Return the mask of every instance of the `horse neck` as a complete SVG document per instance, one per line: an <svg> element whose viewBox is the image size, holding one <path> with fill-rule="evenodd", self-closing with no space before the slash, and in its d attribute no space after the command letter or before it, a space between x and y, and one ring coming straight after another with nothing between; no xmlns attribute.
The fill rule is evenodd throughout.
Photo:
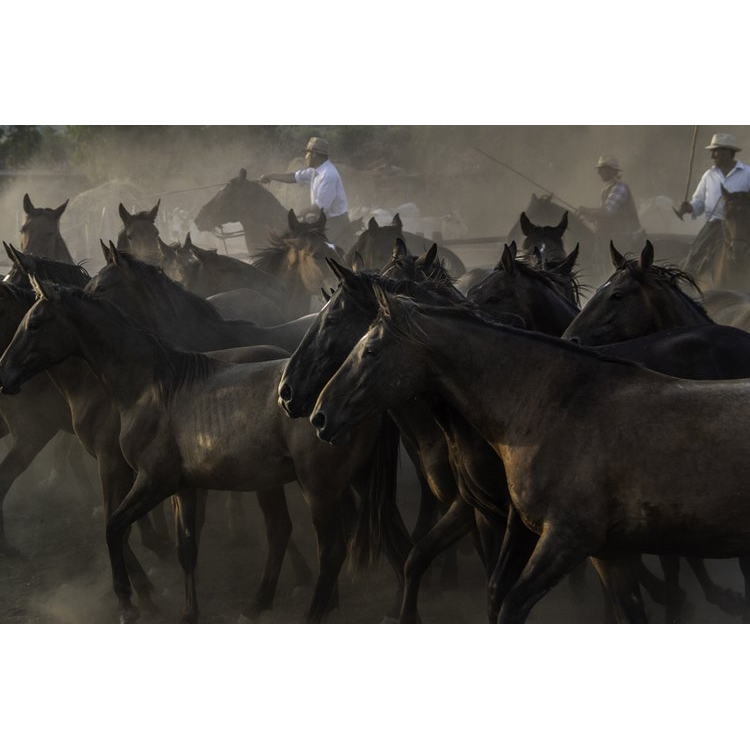
<svg viewBox="0 0 750 750"><path fill-rule="evenodd" d="M78 353L86 362L103 383L119 407L128 407L153 389L153 365L157 352L157 344L142 331L113 318L109 312L88 317L82 311L77 315L78 341Z"/></svg>
<svg viewBox="0 0 750 750"><path fill-rule="evenodd" d="M554 336L561 336L580 311L576 306L560 294L551 290L544 290L543 293L530 295L530 308L532 316L532 329L539 332Z"/></svg>
<svg viewBox="0 0 750 750"><path fill-rule="evenodd" d="M428 357L428 391L434 391L444 398L489 442L494 445L529 439L532 432L545 430L542 416L547 409L562 400L582 382L594 379L596 361L556 342L505 327L491 328L474 322L420 317L419 324L428 340L433 355Z"/></svg>
<svg viewBox="0 0 750 750"><path fill-rule="evenodd" d="M653 307L654 321L653 331L665 330L694 324L698 325L712 322L709 317L690 301L687 297L683 297L681 292L675 291L670 300L660 294L655 296L656 301Z"/></svg>

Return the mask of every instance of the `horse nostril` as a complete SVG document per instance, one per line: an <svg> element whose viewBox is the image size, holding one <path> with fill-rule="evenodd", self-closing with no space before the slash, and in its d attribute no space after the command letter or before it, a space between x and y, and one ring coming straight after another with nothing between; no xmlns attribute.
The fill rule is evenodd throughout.
<svg viewBox="0 0 750 750"><path fill-rule="evenodd" d="M574 336L570 338L569 341L575 344L580 345L580 339L578 336Z"/></svg>
<svg viewBox="0 0 750 750"><path fill-rule="evenodd" d="M310 419L311 423L315 428L319 430L325 428L326 419L325 414L321 411L317 411Z"/></svg>
<svg viewBox="0 0 750 750"><path fill-rule="evenodd" d="M291 401L292 394L292 390L288 383L284 383L281 387L279 391L279 395L282 400L286 402Z"/></svg>

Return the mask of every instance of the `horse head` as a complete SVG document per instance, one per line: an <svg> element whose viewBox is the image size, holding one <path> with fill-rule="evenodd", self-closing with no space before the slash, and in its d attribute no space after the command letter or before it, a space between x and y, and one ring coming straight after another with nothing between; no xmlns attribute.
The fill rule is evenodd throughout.
<svg viewBox="0 0 750 750"><path fill-rule="evenodd" d="M123 250L144 261L156 265L161 262L161 253L158 241L159 232L155 222L160 204L160 199L151 209L131 214L121 202L118 208L124 226L117 238L117 249Z"/></svg>
<svg viewBox="0 0 750 750"><path fill-rule="evenodd" d="M20 245L21 251L35 256L52 258L72 263L73 261L61 235L59 227L59 221L68 204L68 200L56 208L35 208L27 192L23 198L23 208L27 218L21 228L21 240Z"/></svg>
<svg viewBox="0 0 750 750"><path fill-rule="evenodd" d="M586 345L601 345L634 338L670 328L711 322L701 305L689 296L682 287L687 287L699 294L699 290L691 276L672 266L654 264L654 247L648 240L638 259L627 258L618 252L614 244L610 242L610 255L615 271L597 291L564 334L564 338Z"/></svg>

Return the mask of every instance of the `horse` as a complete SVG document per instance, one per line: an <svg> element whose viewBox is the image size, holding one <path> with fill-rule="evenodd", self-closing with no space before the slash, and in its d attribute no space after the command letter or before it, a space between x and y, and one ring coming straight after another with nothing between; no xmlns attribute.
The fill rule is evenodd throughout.
<svg viewBox="0 0 750 750"><path fill-rule="evenodd" d="M248 180L246 169L240 169L239 176L232 179L210 200L200 209L194 220L198 230L208 232L227 223L240 222L243 228L247 250L251 254L266 241L267 231L282 227L286 220L287 211L271 192L254 180Z"/></svg>
<svg viewBox="0 0 750 750"><path fill-rule="evenodd" d="M68 205L68 199L55 209L34 207L27 192L23 198L23 208L26 215L25 221L21 228L21 241L20 245L22 252L36 256L45 257L71 264L75 263L60 232L59 225L60 218Z"/></svg>
<svg viewBox="0 0 750 750"><path fill-rule="evenodd" d="M236 258L201 248L193 244L189 232L183 244L175 243L168 245L159 238L159 245L162 257L161 266L167 276L191 291L211 302L225 318L250 320L261 325L277 325L289 319L283 312L287 298L286 290L276 278L254 266Z"/></svg>
<svg viewBox="0 0 750 750"><path fill-rule="evenodd" d="M379 419L363 421L349 448L331 448L320 443L306 422L285 420L275 405L275 385L287 360L245 364L222 362L197 353L174 350L109 303L87 292L33 281L39 299L28 312L0 362L0 379L4 393L15 394L26 379L73 355L85 359L110 392L120 413L120 443L124 456L136 473L135 481L122 502L107 520L107 537L115 589L122 612L131 614L135 608L130 601L130 583L123 556L123 538L130 525L169 495L178 495L178 549L185 576L186 593L183 620L196 621L199 612L194 575L198 548L195 492L197 488L249 491L270 491L296 479L310 507L318 545L319 573L306 621L319 622L336 603L336 580L346 554L345 530L353 501L352 485L361 491L371 473L372 453L376 446ZM361 493L363 518L369 520L368 492ZM376 536L387 549L392 537L384 534ZM381 509L379 517L384 518L388 508Z"/></svg>
<svg viewBox="0 0 750 750"><path fill-rule="evenodd" d="M118 210L124 226L118 235L116 245L119 250L126 251L141 260L158 266L162 260L158 242L159 231L155 224L156 218L160 204L159 200L150 210L141 211L131 215L122 203L119 204Z"/></svg>
<svg viewBox="0 0 750 750"><path fill-rule="evenodd" d="M107 442L108 413L95 396L99 382L91 373L75 372L71 382L84 393L85 406L78 406L72 403L54 377L42 374L29 381L22 397L18 399L0 398L0 414L9 427L12 440L9 452L0 464L0 509L4 497L13 482L54 435L61 431L75 434L88 452L96 458L98 452L91 445L103 445ZM35 300L25 269L33 269L41 278L55 280L80 287L89 281L89 274L80 266L27 255L6 244L5 248L14 266L0 287L0 347L5 348L10 342L19 323ZM144 545L163 558L168 539L157 531L147 517L139 525ZM110 489L117 486L117 466L111 459L104 466L100 463L99 469L106 511L110 497ZM145 606L150 606L151 586L136 559L131 558L136 584ZM67 457L82 487L90 486L85 470L75 452ZM6 540L0 511L0 547L6 555L16 553ZM116 432L113 442L119 452Z"/></svg>
<svg viewBox="0 0 750 750"><path fill-rule="evenodd" d="M389 260L397 238L401 239L413 253L415 250L428 251L428 242L424 237L403 231L403 225L400 216L396 213L390 225L380 226L374 216L370 219L365 230L361 233L354 244L344 256L345 263L352 267L356 256L360 258L364 268L371 269L378 269L383 267ZM445 264L446 269L450 275L456 278L464 274L466 269L463 263L456 254L447 248L440 246L438 250L438 254Z"/></svg>
<svg viewBox="0 0 750 750"><path fill-rule="evenodd" d="M290 352L294 350L315 318L314 313L276 326L264 327L244 320L225 320L210 303L169 278L160 268L141 261L125 252L118 251L110 242L110 247L102 246L106 264L91 281L87 288L114 303L127 314L146 325L153 326L157 334L177 348L198 351L206 351L264 344L277 346Z"/></svg>
<svg viewBox="0 0 750 750"><path fill-rule="evenodd" d="M563 334L564 338L583 345L595 347L631 341L636 345L631 349L614 347L617 355L629 358L638 346L642 352L637 360L652 369L685 378L700 379L710 373L717 378L735 378L742 369L742 346L735 353L720 347L720 336L726 336L701 303L686 293L685 289L701 294L692 276L671 265L655 265L653 246L648 241L638 260L625 258L611 244L610 251L615 271L608 281L599 289ZM668 361L653 353L649 355L642 337L688 326L705 326L705 341L671 370L666 369ZM736 611L736 598L732 592L718 587L710 581L702 561L691 558L690 563L709 601L732 613ZM671 591L676 590L678 571L675 560L664 559L663 563ZM668 603L668 618L673 618L678 604L674 592ZM731 293L713 292L717 296ZM709 346L714 335L717 340ZM750 377L750 371L742 377Z"/></svg>
<svg viewBox="0 0 750 750"><path fill-rule="evenodd" d="M482 547L480 555L489 575L494 565L492 538L500 537L506 518L504 506L493 498L503 495L503 486L496 486L499 473L494 470L489 490L485 465L488 453L494 467L498 459L482 443L477 446L463 435L457 435L448 414L436 419L433 405L423 399L415 399L390 411L417 469L423 492L419 516L413 534L415 545L406 561L404 593L399 618L400 622L418 622L417 602L420 582L431 561L441 552L480 525ZM397 279L349 270L334 261L329 261L339 280L339 285L287 364L278 386L279 404L290 417L297 418L309 416L317 396L375 317L377 305L373 287L375 279L387 289L408 294L420 300L452 304L456 301L455 291L445 278L416 282L412 279ZM426 491L448 509L433 529L434 519L425 501ZM426 255L434 257L435 248ZM398 248L394 255L402 258Z"/></svg>
<svg viewBox="0 0 750 750"><path fill-rule="evenodd" d="M569 273L562 275L558 270L567 271L571 268L576 256L572 253L553 271L546 271L516 257L515 243L505 246L501 259L491 274L468 292L467 298L490 313L518 316L518 326L552 335L560 336L571 323L580 311L578 306L580 297L577 279Z"/></svg>
<svg viewBox="0 0 750 750"><path fill-rule="evenodd" d="M291 316L297 316L310 312L312 301L319 296L321 288L325 288L335 283L335 278L331 273L326 261L326 257L341 258L342 250L329 241L325 233L326 218L323 211L315 222L299 221L291 209L288 214L288 230L283 233L269 232L270 247L261 249L251 257L253 264L277 279L282 283L287 291L286 304L287 313Z"/></svg>
<svg viewBox="0 0 750 750"><path fill-rule="evenodd" d="M712 259L713 289L750 289L750 262L747 258L750 254L750 191L728 192L722 184L721 191L725 202L722 245L720 249L716 250Z"/></svg>
<svg viewBox="0 0 750 750"><path fill-rule="evenodd" d="M565 332L564 337L582 345L592 346L626 340L671 328L712 323L704 307L683 289L688 288L698 295L700 291L691 275L671 265L654 264L654 247L648 240L638 260L625 258L610 242L610 254L615 271L597 291Z"/></svg>
<svg viewBox="0 0 750 750"><path fill-rule="evenodd" d="M383 409L390 408L428 390L448 400L488 442L505 464L511 500L507 529L491 588L500 622L524 622L534 604L566 574L587 557L592 557L605 585L617 584L633 570L618 564L623 556L646 553L726 558L750 554L750 507L744 500L750 474L742 440L750 426L750 381L682 381L647 370L631 362L603 357L563 340L492 323L463 308L427 307L379 292L380 315L320 394L310 419L320 438L333 444L344 444L354 424ZM743 573L749 573L748 558L740 557ZM711 419L695 421L695 413L711 414ZM630 614L636 617L643 611L633 603ZM482 362L481 367L466 368L465 362Z"/></svg>

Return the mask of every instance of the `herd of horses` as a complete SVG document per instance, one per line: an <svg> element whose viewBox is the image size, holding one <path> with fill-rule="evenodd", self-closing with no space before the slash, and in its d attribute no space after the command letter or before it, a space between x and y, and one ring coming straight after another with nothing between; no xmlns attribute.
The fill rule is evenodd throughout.
<svg viewBox="0 0 750 750"><path fill-rule="evenodd" d="M750 465L744 456L743 437L750 429L750 294L744 281L750 229L750 193L726 194L725 246L703 280L655 259L669 251L648 241L638 257L624 256L611 244L612 273L588 298L575 267L589 239L582 226L570 250L575 218L562 211L545 223L524 211L493 269L468 269L454 252L406 232L398 216L386 227L371 219L345 248L328 242L323 212L314 222L300 220L242 172L201 209L195 224L204 230L240 221L252 256L249 262L184 242L165 244L156 227L159 204L131 215L121 203L122 231L115 241L101 242L105 266L93 277L73 262L57 226L66 206L39 209L25 196L20 248L3 243L13 268L0 285L0 423L11 447L0 465L0 504L17 478L58 431L72 432L97 463L114 592L121 622L133 622L154 605L154 588L130 541L130 529L137 523L143 544L164 560L176 546L186 585L182 621L199 620L196 570L208 490L257 494L267 538L265 565L246 617L255 618L272 606L285 556L303 577L307 565L293 541L285 487L296 481L310 510L317 551L317 576L305 620L320 623L340 602L337 579L346 561L360 569L384 556L393 570L393 611L382 615L419 623L419 586L434 560L465 537L472 542L487 578L486 606L489 622L525 622L535 604L566 575L576 579L588 559L602 582L607 620L646 622L643 592L666 607L666 620L679 620L686 597L679 584L679 557L686 557L708 599L730 616L750 621ZM403 520L397 489L401 447L419 479L418 517L410 531ZM737 558L746 589L739 593L715 584L704 567L706 558ZM0 512L0 555L15 554ZM658 554L665 577L653 575L640 557ZM169 498L176 528L172 542L163 510ZM81 483L86 472L73 461Z"/></svg>

